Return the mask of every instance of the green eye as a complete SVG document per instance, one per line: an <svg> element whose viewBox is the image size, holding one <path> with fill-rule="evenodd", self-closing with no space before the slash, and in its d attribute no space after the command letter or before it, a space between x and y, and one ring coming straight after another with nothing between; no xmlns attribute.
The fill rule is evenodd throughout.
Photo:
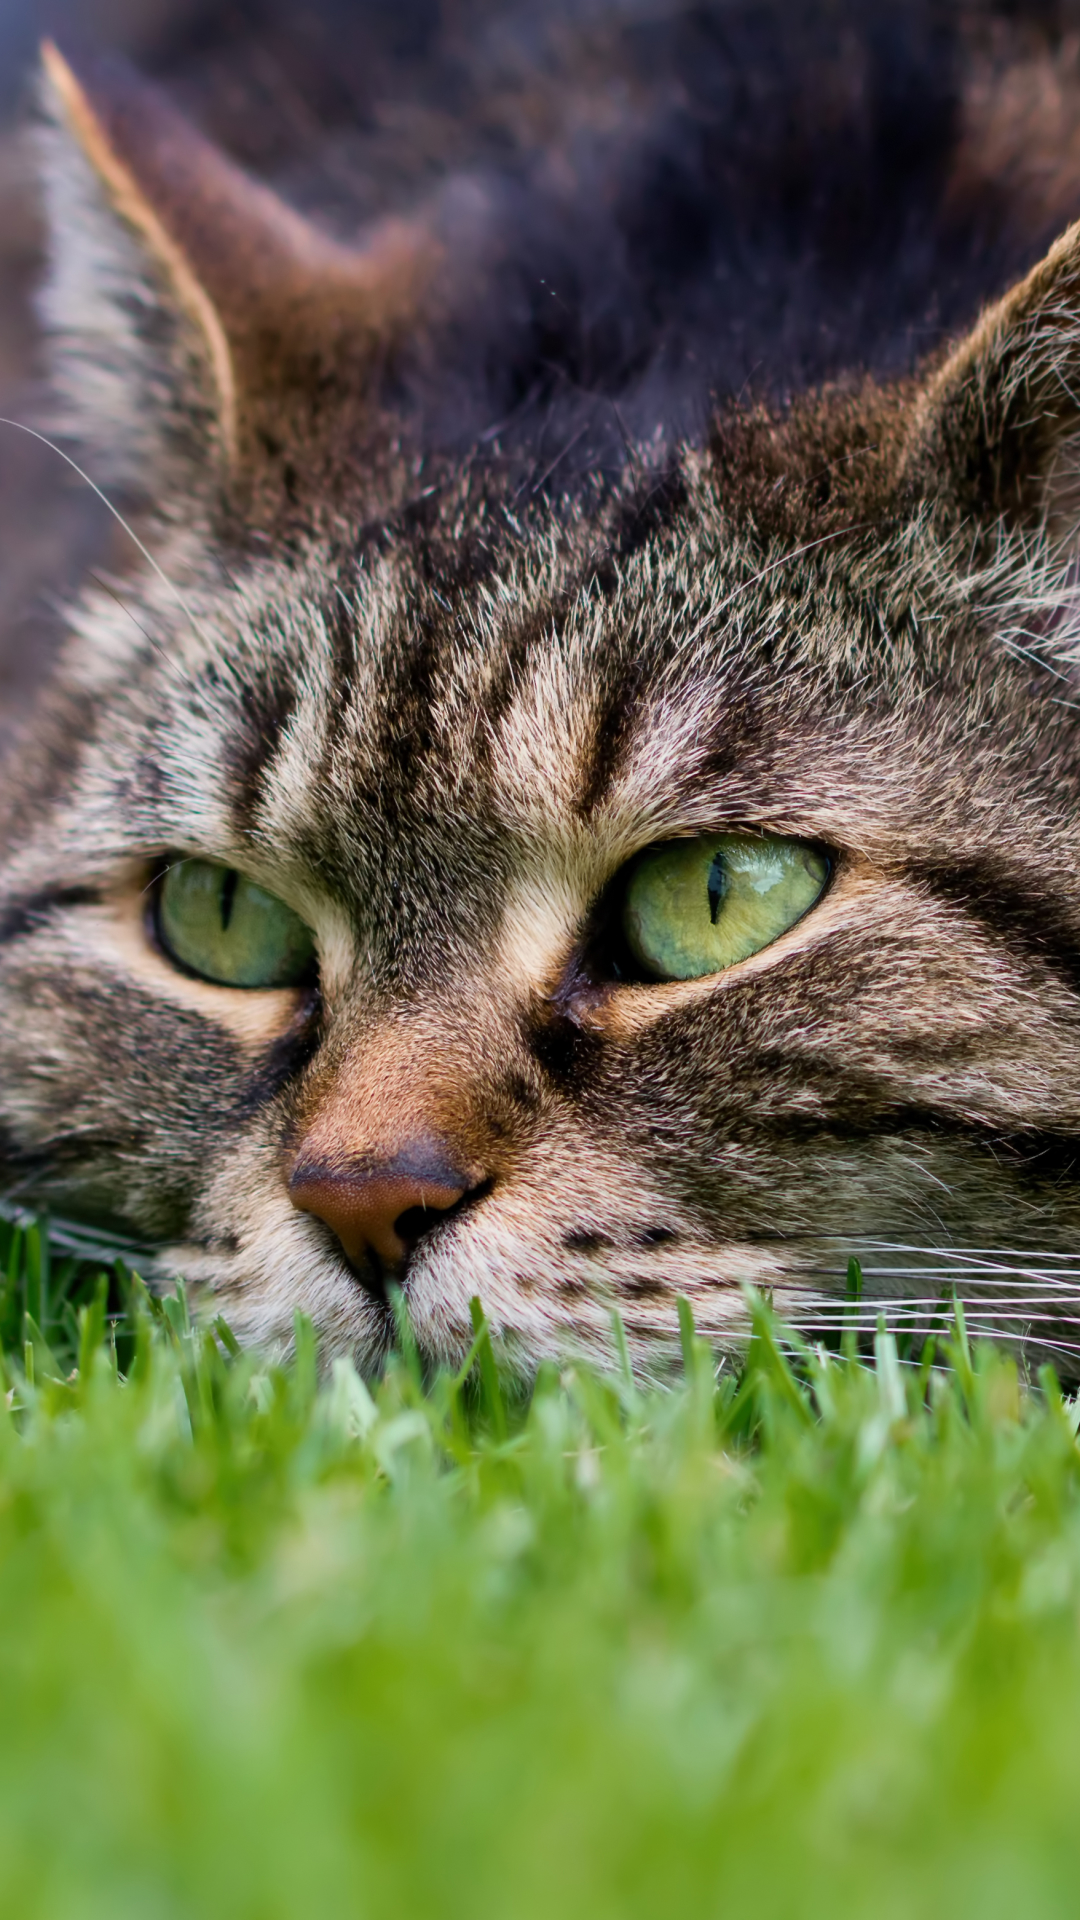
<svg viewBox="0 0 1080 1920"><path fill-rule="evenodd" d="M646 973L655 979L686 980L718 973L768 946L810 910L820 895L830 872L827 857L801 841L773 836L730 834L669 842L649 849L633 865L624 898L623 932L632 955Z"/></svg>
<svg viewBox="0 0 1080 1920"><path fill-rule="evenodd" d="M163 877L156 907L159 938L168 955L190 972L215 983L240 988L273 988L299 984L310 972L314 958L314 940L308 928L291 909L233 869L195 858L172 864Z"/></svg>

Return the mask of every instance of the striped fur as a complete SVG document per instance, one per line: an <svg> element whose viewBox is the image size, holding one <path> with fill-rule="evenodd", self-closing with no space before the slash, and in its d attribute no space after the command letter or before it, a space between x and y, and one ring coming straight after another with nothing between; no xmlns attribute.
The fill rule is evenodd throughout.
<svg viewBox="0 0 1080 1920"><path fill-rule="evenodd" d="M486 1171L482 1191L420 1240L404 1278L410 1317L426 1357L455 1363L469 1344L469 1297L481 1294L508 1365L526 1375L547 1355L607 1352L617 1308L642 1371L661 1371L676 1349L676 1296L722 1352L745 1335L744 1285L764 1288L809 1332L837 1326L848 1253L864 1256L867 1326L880 1310L921 1338L955 1285L982 1326L1070 1373L1080 1342L1080 711L1073 467L1080 371L1080 236L1075 229L956 345L893 385L853 380L778 407L723 408L703 442L638 445L615 476L524 488L517 458L418 450L416 416L391 424L390 334L378 361L348 359L350 435L291 443L297 392L282 411L282 449L258 466L273 374L236 350L239 456L224 450L212 332L148 221L120 203L93 142L121 124L93 97L90 141L54 72L48 159L58 226L50 308L69 408L92 441L107 392L116 473L169 496L149 535L156 561L81 599L60 676L7 783L0 889L0 1142L8 1197L116 1228L150 1247L155 1273L187 1273L245 1337L283 1347L300 1308L329 1342L375 1367L393 1334L389 1301L359 1284L326 1227L288 1201L288 1157L330 1090L347 1082L361 1112L403 1113L422 1088ZM640 848L685 832L760 828L826 845L835 876L817 908L767 950L714 978L670 985L621 985L603 964L605 899L617 870ZM146 891L163 858L178 852L231 863L295 907L318 935L319 990L233 993L178 973L147 935ZM440 242L408 295L428 370L467 310L468 286L446 269ZM229 344L252 309L224 294L210 264L208 300ZM110 146L141 193L137 148Z"/></svg>

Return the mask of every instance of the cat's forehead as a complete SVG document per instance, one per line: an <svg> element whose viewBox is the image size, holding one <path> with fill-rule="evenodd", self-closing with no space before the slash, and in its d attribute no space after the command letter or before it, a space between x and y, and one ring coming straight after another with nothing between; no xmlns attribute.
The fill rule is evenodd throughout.
<svg viewBox="0 0 1080 1920"><path fill-rule="evenodd" d="M538 515L524 525L472 528L462 556L446 540L402 542L382 552L343 557L309 578L298 624L308 632L308 672L317 653L322 672L312 700L331 703L338 742L347 734L356 770L366 762L382 781L402 759L412 778L453 750L456 772L527 779L541 729L560 764L559 795L564 804L595 804L618 758L617 750L659 725L680 730L687 719L738 725L750 701L788 700L791 688L840 694L848 684L873 682L897 696L935 671L934 633L949 605L930 610L925 579L916 588L927 631L920 632L912 598L914 579L898 579L895 555L881 554L878 575L868 579L865 555L823 539L785 544L741 527L704 488L642 536L617 541L603 517Z"/></svg>
<svg viewBox="0 0 1080 1920"><path fill-rule="evenodd" d="M636 498L557 508L502 501L447 505L428 528L357 540L340 537L215 578L185 622L173 605L173 657L143 643L161 607L135 624L102 600L121 654L101 692L103 737L87 771L107 841L188 850L237 863L277 888L316 886L353 905L365 901L382 923L453 898L481 914L523 872L591 897L620 863L653 840L713 828L744 826L870 843L923 788L940 808L941 704L952 706L948 727L963 732L980 688L940 669L955 640L957 608L924 563L826 536L778 538L738 524L699 467L682 486L639 488Z"/></svg>
<svg viewBox="0 0 1080 1920"><path fill-rule="evenodd" d="M224 761L239 767L236 804L253 830L350 879L384 859L387 842L438 849L444 868L465 848L495 863L531 846L572 860L583 839L616 861L650 840L727 820L778 824L843 789L844 733L850 728L865 749L880 717L920 703L937 669L928 656L937 622L913 614L893 574L868 586L842 547L821 541L780 547L734 525L712 493L700 487L641 535L612 538L612 514L492 514L355 554L345 549L281 584L285 607L263 621L253 658L261 685L243 684L229 711L237 738ZM908 772L918 755L913 731L907 739Z"/></svg>

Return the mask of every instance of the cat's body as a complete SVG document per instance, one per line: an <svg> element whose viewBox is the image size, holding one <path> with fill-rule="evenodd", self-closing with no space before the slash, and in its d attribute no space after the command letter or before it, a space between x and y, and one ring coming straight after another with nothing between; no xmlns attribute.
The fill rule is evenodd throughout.
<svg viewBox="0 0 1080 1920"><path fill-rule="evenodd" d="M905 1300L924 1329L954 1284L995 1328L1073 1372L1080 1300L1080 690L1074 550L1080 379L1080 236L1074 231L959 343L913 371L920 327L960 322L1071 212L1072 175L1035 166L1027 95L1067 111L1071 68L1033 42L1004 64L994 22L881 15L874 31L797 22L779 70L742 47L750 14L665 10L655 66L633 95L625 52L642 15L597 16L595 73L561 123L527 131L501 188L477 168L419 194L356 255L284 211L131 85L80 84L51 56L44 141L56 241L46 304L64 402L93 478L156 510L138 523L155 559L82 601L60 677L8 782L0 903L0 1141L10 1195L121 1226L208 1290L241 1335L284 1343L297 1309L371 1366L393 1334L387 1283L399 1280L424 1354L459 1361L479 1293L510 1364L526 1372L546 1353L606 1350L616 1308L643 1369L675 1350L679 1294L720 1349L742 1339L749 1282L810 1329L834 1322L848 1255L863 1257L871 1299ZM693 836L763 834L829 862L830 880L812 910L726 970L670 979L633 972L619 943L626 875L645 850ZM319 976L254 991L197 977L161 939L160 874L185 858L246 876L315 932ZM662 63L687 26L723 38L734 107L726 147ZM691 129L724 216L677 226L686 192L632 221ZM938 90L921 131L872 118L904 86L887 61L913 44ZM773 408L734 401L756 367ZM816 394L797 390L852 358L853 375ZM880 170L853 187L845 169L873 152ZM544 335L544 298L571 316Z"/></svg>

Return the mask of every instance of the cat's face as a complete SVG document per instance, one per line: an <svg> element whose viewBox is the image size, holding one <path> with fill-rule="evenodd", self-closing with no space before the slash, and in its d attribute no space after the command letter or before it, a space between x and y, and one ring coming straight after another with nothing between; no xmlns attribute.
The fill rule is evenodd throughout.
<svg viewBox="0 0 1080 1920"><path fill-rule="evenodd" d="M1011 524L996 497L979 540L951 445L970 414L988 420L986 326L925 387L771 428L729 421L716 445L578 506L521 503L495 480L444 473L413 509L406 465L385 467L397 514L361 531L343 512L274 540L240 543L205 508L160 548L184 598L151 571L84 602L51 719L14 782L0 894L0 1128L11 1188L75 1214L113 1219L159 1248L158 1263L206 1286L239 1334L285 1343L296 1311L372 1365L393 1333L388 1284L400 1283L424 1354L456 1362L471 1340L470 1297L480 1295L509 1363L527 1371L547 1353L607 1350L617 1308L643 1368L675 1349L679 1295L719 1346L740 1341L749 1282L810 1324L816 1303L841 1291L847 1255L877 1244L920 1251L878 1256L882 1292L928 1292L955 1247L1069 1249L1080 1225L1069 1147L1080 1126L1079 732L1065 679L1070 643L1068 590L1018 504ZM826 502L815 473L822 451L837 482Z"/></svg>

